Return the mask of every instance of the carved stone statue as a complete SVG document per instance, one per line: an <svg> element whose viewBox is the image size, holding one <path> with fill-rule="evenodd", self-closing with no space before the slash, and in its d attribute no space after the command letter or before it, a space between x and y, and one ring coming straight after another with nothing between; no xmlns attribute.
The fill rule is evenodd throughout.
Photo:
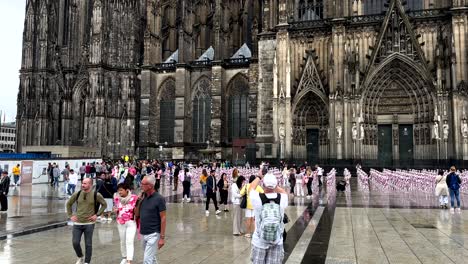
<svg viewBox="0 0 468 264"><path fill-rule="evenodd" d="M337 139L341 139L342 135L342 128L341 123L338 123L336 127Z"/></svg>
<svg viewBox="0 0 468 264"><path fill-rule="evenodd" d="M463 138L468 138L468 126L467 121L468 120L464 119L462 121L461 129L461 133Z"/></svg>
<svg viewBox="0 0 468 264"><path fill-rule="evenodd" d="M353 122L352 131L352 138L353 140L357 140L358 138L358 129L356 123Z"/></svg>
<svg viewBox="0 0 468 264"><path fill-rule="evenodd" d="M365 135L364 125L361 123L360 126L360 135L359 140L363 140Z"/></svg>
<svg viewBox="0 0 468 264"><path fill-rule="evenodd" d="M449 126L447 121L445 120L442 129L443 127L443 139L448 139L449 135Z"/></svg>
<svg viewBox="0 0 468 264"><path fill-rule="evenodd" d="M433 138L436 139L440 139L439 131L439 127L438 122L434 122L433 129Z"/></svg>
<svg viewBox="0 0 468 264"><path fill-rule="evenodd" d="M280 126L279 129L279 135L280 141L283 141L285 138L285 130L284 126Z"/></svg>

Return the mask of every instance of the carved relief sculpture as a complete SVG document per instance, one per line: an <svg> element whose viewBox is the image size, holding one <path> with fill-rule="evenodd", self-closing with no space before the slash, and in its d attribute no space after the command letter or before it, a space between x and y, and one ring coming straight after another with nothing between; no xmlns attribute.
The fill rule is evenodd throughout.
<svg viewBox="0 0 468 264"><path fill-rule="evenodd" d="M444 120L444 123L442 129L443 127L443 139L446 140L448 139L449 135L449 126L447 120Z"/></svg>
<svg viewBox="0 0 468 264"><path fill-rule="evenodd" d="M358 129L355 122L353 122L352 131L352 138L353 140L357 140L358 138Z"/></svg>
<svg viewBox="0 0 468 264"><path fill-rule="evenodd" d="M465 119L462 120L461 131L462 137L466 139L467 137L468 139L468 127L467 120Z"/></svg>
<svg viewBox="0 0 468 264"><path fill-rule="evenodd" d="M439 131L439 127L438 122L434 122L433 129L433 131L432 138L438 140L440 139Z"/></svg>

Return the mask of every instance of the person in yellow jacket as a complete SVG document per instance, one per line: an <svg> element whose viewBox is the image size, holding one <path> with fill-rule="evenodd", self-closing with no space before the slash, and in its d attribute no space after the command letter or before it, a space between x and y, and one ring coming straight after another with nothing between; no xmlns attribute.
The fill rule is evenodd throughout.
<svg viewBox="0 0 468 264"><path fill-rule="evenodd" d="M247 195L247 204L245 212L246 222L246 232L245 237L250 238L251 238L254 231L255 226L254 221L254 212L252 204L249 196L250 184L257 178L253 175L251 175L249 179L249 184L244 185L240 192L241 197L242 196ZM264 190L259 186L257 186L255 190L259 193L264 193Z"/></svg>
<svg viewBox="0 0 468 264"><path fill-rule="evenodd" d="M204 200L206 197L206 191L207 187L206 183L208 176L207 170L203 168L202 173L200 177L200 183L202 190Z"/></svg>
<svg viewBox="0 0 468 264"><path fill-rule="evenodd" d="M13 172L14 180L14 185L17 186L18 186L18 182L20 177L21 172L20 168L20 164L17 164L14 168L13 166L12 174Z"/></svg>

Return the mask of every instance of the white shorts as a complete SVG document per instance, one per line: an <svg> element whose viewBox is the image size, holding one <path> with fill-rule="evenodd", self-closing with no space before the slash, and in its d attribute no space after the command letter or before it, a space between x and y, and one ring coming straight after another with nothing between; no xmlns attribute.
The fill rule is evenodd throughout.
<svg viewBox="0 0 468 264"><path fill-rule="evenodd" d="M252 209L245 209L245 217L248 218L254 217L254 210Z"/></svg>
<svg viewBox="0 0 468 264"><path fill-rule="evenodd" d="M112 212L113 210L113 199L111 198L107 198L103 199L105 200L107 204L107 208L103 211L106 212Z"/></svg>

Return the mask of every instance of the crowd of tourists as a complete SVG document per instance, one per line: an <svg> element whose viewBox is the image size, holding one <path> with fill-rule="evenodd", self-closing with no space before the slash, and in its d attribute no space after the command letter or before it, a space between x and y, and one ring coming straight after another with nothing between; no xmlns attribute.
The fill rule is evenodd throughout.
<svg viewBox="0 0 468 264"><path fill-rule="evenodd" d="M272 167L267 163L263 163L258 167L233 167L228 163L192 164L181 162L151 160L135 161L122 160L116 162L82 163L79 168L71 168L68 163L62 169L52 162L48 167L49 184L54 188L68 194L67 213L73 223L72 244L78 259L77 264L90 263L92 254L92 238L96 222L112 223L115 219L119 235L122 258L121 264L133 263L134 257L134 239L137 233L142 237L144 264L156 263L157 251L164 246L166 231L166 203L164 195L177 194L178 188L182 187L182 203L190 203L199 198L205 203L205 216L210 217L210 205L213 204L215 214L232 214L232 235L251 239L251 261L256 264L273 263L282 263L284 256L283 241L286 236L285 228L288 218L285 212L289 199L300 197L311 199L313 192L323 185L329 188L334 184L319 165L310 166L306 163L299 165ZM450 195L451 211L460 211L460 185L462 180L453 166L448 174L442 173L436 177L436 194L439 198L440 208L448 208L448 195ZM368 176L358 168L358 185L362 187L371 184L378 188L380 176L377 172ZM7 208L3 199L8 194L9 178L6 173L1 173L0 184L0 194L1 210ZM346 169L344 185L349 184L350 172ZM84 234L85 250L84 255L80 243ZM76 187L81 181L81 188ZM385 189L389 186L385 181Z"/></svg>
<svg viewBox="0 0 468 264"><path fill-rule="evenodd" d="M252 249L251 257L252 263L281 263L284 256L283 239L285 235L284 226L288 219L284 212L288 204L289 196L286 189L291 189L290 195L305 196L309 198L312 194L311 184L314 178L318 181L322 181L323 171L318 165L311 167L307 165L278 168L272 168L266 163L257 168L247 167L236 168L227 163L194 164L144 160L146 161L120 162L83 163L79 168L72 169L68 164L61 170L53 163L49 165L50 185L66 192L69 197L67 204L67 212L72 222L74 222L72 236L73 247L78 258L77 263L91 263L93 230L96 222L112 222L115 218L121 242L122 263L132 263L134 254L134 238L137 233L143 236L144 259L143 263L155 263L157 250L164 246L166 219L165 215L166 211L165 199L160 193L161 188L165 188L172 194L177 193L178 188L182 187L182 203L193 202L192 194L195 189L198 198L205 202L205 216L210 216L210 203L214 206L215 214L232 213L233 223L232 232L233 236L244 236L251 239ZM85 253L84 255L79 242L84 234ZM81 179L81 189L77 190L76 186Z"/></svg>

